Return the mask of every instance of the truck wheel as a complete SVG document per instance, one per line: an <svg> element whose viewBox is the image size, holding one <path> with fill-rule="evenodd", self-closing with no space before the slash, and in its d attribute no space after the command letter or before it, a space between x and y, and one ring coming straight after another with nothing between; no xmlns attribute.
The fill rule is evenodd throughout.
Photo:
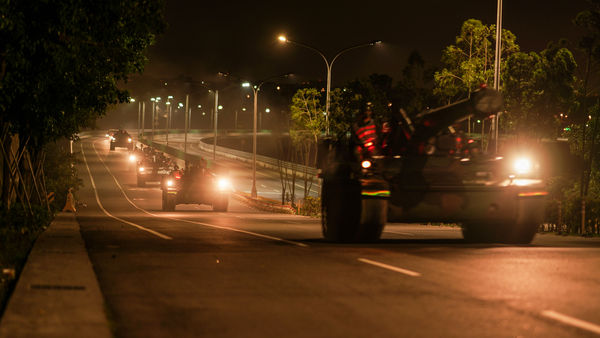
<svg viewBox="0 0 600 338"><path fill-rule="evenodd" d="M162 192L162 210L165 211L174 211L176 206L176 200L175 202L176 197L167 193L164 189Z"/></svg>
<svg viewBox="0 0 600 338"><path fill-rule="evenodd" d="M517 217L513 220L502 222L491 222L483 220L468 222L463 225L462 230L464 239L469 242L494 243L519 244L529 244L533 239L543 219L543 203L536 200L521 200L518 206Z"/></svg>
<svg viewBox="0 0 600 338"><path fill-rule="evenodd" d="M361 197L361 190L360 181L349 179L325 179L323 183L322 192L322 231L326 240L337 242L367 242L379 239L387 218L387 201L383 199L365 199Z"/></svg>
<svg viewBox="0 0 600 338"><path fill-rule="evenodd" d="M385 224L387 220L387 199L368 198L368 199L363 198L362 203L360 228L358 236L359 240L368 242L378 240L381 236Z"/></svg>
<svg viewBox="0 0 600 338"><path fill-rule="evenodd" d="M162 194L162 210L164 211L168 211L168 194L163 189Z"/></svg>
<svg viewBox="0 0 600 338"><path fill-rule="evenodd" d="M467 242L474 243L487 243L502 242L501 239L502 235L500 230L498 229L502 227L500 224L496 224L486 223L486 221L470 221L462 224L462 231L463 237Z"/></svg>
<svg viewBox="0 0 600 338"><path fill-rule="evenodd" d="M220 212L226 212L228 208L228 196L224 196L217 198L213 203L212 205L213 211Z"/></svg>
<svg viewBox="0 0 600 338"><path fill-rule="evenodd" d="M137 179L137 186L140 187L145 187L145 180L141 177L138 174Z"/></svg>

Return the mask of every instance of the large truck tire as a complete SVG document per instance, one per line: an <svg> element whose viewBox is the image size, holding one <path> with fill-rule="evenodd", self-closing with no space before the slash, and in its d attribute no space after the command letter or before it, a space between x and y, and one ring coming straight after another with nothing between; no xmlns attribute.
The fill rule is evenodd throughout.
<svg viewBox="0 0 600 338"><path fill-rule="evenodd" d="M164 211L168 211L168 196L167 192L163 190L162 193L162 210Z"/></svg>
<svg viewBox="0 0 600 338"><path fill-rule="evenodd" d="M330 178L324 180L322 188L322 231L326 240L334 242L370 242L379 239L386 221L387 215L387 200L374 198L362 198L360 182L358 180Z"/></svg>
<svg viewBox="0 0 600 338"><path fill-rule="evenodd" d="M517 205L517 214L514 220L492 222L484 220L463 223L462 229L463 237L467 242L480 243L528 244L532 241L543 219L543 201L534 199L522 199Z"/></svg>
<svg viewBox="0 0 600 338"><path fill-rule="evenodd" d="M169 194L164 190L162 192L162 210L165 211L174 211L176 206L176 196Z"/></svg>
<svg viewBox="0 0 600 338"><path fill-rule="evenodd" d="M226 212L228 208L228 196L220 196L213 202L212 207L213 211L220 212Z"/></svg>

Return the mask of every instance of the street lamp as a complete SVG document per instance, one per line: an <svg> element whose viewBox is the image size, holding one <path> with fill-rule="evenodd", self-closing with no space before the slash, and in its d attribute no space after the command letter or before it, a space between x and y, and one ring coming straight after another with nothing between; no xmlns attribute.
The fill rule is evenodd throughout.
<svg viewBox="0 0 600 338"><path fill-rule="evenodd" d="M313 47L294 41L290 40L284 35L279 35L278 40L282 43L291 43L311 50L317 53L322 57L325 62L327 70L327 78L326 101L326 109L325 113L326 121L326 134L329 135L329 116L330 100L331 78L331 72L333 64L340 55L354 49L376 45L381 43L381 41L377 40L349 47L344 49L340 51L329 61L325 55L319 50Z"/></svg>
<svg viewBox="0 0 600 338"><path fill-rule="evenodd" d="M257 106L258 98L258 93L262 85L274 79L282 77L287 77L292 74L287 74L281 75L269 78L269 79L261 81L258 85L253 85L249 82L242 83L242 87L248 88L252 88L254 96L253 126L253 160L252 162L253 180L251 192L251 198L257 198L256 177L256 170L257 136L257 122L258 104Z"/></svg>

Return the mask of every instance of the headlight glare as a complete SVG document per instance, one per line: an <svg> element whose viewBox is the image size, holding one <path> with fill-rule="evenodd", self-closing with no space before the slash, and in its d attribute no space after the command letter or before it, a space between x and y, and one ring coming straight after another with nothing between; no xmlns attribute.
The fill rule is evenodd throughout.
<svg viewBox="0 0 600 338"><path fill-rule="evenodd" d="M523 174L527 174L531 173L533 169L533 165L531 160L530 159L525 157L520 157L522 158L517 158L513 163L513 168L516 173L521 175Z"/></svg>
<svg viewBox="0 0 600 338"><path fill-rule="evenodd" d="M219 178L217 182L217 186L218 190L223 191L232 190L232 185L228 178Z"/></svg>

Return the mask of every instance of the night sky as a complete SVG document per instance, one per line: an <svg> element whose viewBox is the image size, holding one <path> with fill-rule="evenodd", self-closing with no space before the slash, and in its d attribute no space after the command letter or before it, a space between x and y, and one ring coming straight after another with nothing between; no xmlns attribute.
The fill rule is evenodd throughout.
<svg viewBox="0 0 600 338"><path fill-rule="evenodd" d="M430 67L439 64L441 53L446 46L453 44L463 22L471 18L479 19L485 24L496 24L497 0L421 1L305 1L212 1L166 0L166 17L168 29L149 50L149 62L143 75L134 75L126 86L134 96L150 96L148 88L164 80L185 76L197 81L215 81L217 72L227 72L247 80L256 81L291 72L297 76L297 81L326 79L326 69L324 60L314 51L291 44L282 45L277 40L278 34L285 33L289 39L318 49L330 59L338 52L348 47L376 40L382 40L384 44L349 51L335 61L332 72L332 87L343 85L347 81L374 73L387 74L398 80L410 51L417 50L422 54ZM503 28L514 32L522 51L542 51L548 42L566 38L571 41L570 48L574 50L580 33L572 22L577 13L589 7L585 0L523 0L503 0Z"/></svg>
<svg viewBox="0 0 600 338"><path fill-rule="evenodd" d="M166 0L166 18L169 26L168 30L151 49L145 75L156 77L187 75L199 80L209 78L219 71L225 71L250 79L260 79L288 72L292 72L310 79L325 79L325 62L313 51L289 44L281 45L275 40L279 33L286 33L290 39L320 49L329 59L346 47L381 39L385 44L374 47L355 50L345 54L336 61L332 71L334 85L366 74L383 73L398 78L409 52L417 49L431 65L438 63L444 47L453 43L462 23L469 18L481 19L484 24L495 24L497 3L493 0L430 1L334 1L200 1ZM503 5L503 27L513 32L523 51L540 51L550 42L564 37L576 42L577 30L571 22L577 13L588 7L585 0L524 1L504 0Z"/></svg>

